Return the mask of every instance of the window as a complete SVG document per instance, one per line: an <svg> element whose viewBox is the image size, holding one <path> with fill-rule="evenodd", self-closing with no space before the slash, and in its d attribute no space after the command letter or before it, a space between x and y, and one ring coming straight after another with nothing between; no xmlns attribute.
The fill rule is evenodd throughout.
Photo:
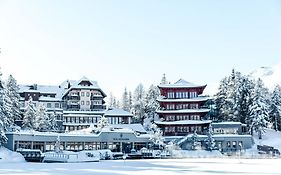
<svg viewBox="0 0 281 175"><path fill-rule="evenodd" d="M174 98L174 93L172 92L168 92L168 98Z"/></svg>
<svg viewBox="0 0 281 175"><path fill-rule="evenodd" d="M81 101L81 105L84 105L84 101Z"/></svg>
<svg viewBox="0 0 281 175"><path fill-rule="evenodd" d="M227 143L227 147L230 148L231 146L231 144L229 140Z"/></svg>
<svg viewBox="0 0 281 175"><path fill-rule="evenodd" d="M241 141L238 142L239 149L242 149L243 147L243 142Z"/></svg>
<svg viewBox="0 0 281 175"><path fill-rule="evenodd" d="M190 92L190 98L198 97L197 96L197 92Z"/></svg>
<svg viewBox="0 0 281 175"><path fill-rule="evenodd" d="M59 103L55 103L55 108L60 108L60 104Z"/></svg>
<svg viewBox="0 0 281 175"><path fill-rule="evenodd" d="M90 95L89 91L88 93L87 91L86 96L89 97Z"/></svg>
<svg viewBox="0 0 281 175"><path fill-rule="evenodd" d="M86 105L90 105L90 102L88 101L86 101Z"/></svg>
<svg viewBox="0 0 281 175"><path fill-rule="evenodd" d="M85 94L84 92L81 92L81 95L82 97L86 95Z"/></svg>
<svg viewBox="0 0 281 175"><path fill-rule="evenodd" d="M47 108L51 108L51 103L47 103Z"/></svg>

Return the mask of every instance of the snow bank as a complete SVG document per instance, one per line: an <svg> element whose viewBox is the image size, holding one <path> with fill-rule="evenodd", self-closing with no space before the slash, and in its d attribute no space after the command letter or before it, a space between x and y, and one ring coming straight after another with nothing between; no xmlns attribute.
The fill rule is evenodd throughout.
<svg viewBox="0 0 281 175"><path fill-rule="evenodd" d="M25 162L25 160L23 156L19 153L11 151L4 147L0 147L0 162Z"/></svg>
<svg viewBox="0 0 281 175"><path fill-rule="evenodd" d="M256 135L254 135L255 146L254 144L255 148L256 146L257 145L267 145L272 146L280 150L278 151L281 151L281 133L280 131L276 131L272 129L266 129L266 131L262 137L262 139L258 139L258 136Z"/></svg>
<svg viewBox="0 0 281 175"><path fill-rule="evenodd" d="M198 150L191 151L189 150L173 150L172 153L172 157L175 158L219 158L224 156L219 151L215 150L214 151Z"/></svg>
<svg viewBox="0 0 281 175"><path fill-rule="evenodd" d="M258 136L255 132L253 138L255 143L251 149L248 149L243 152L242 155L244 158L271 158L272 156L273 155L263 154L259 154L257 149L257 145L266 145L274 147L274 148L279 150L281 153L281 133L280 131L276 131L272 129L265 129L266 132L263 134L262 139L258 139Z"/></svg>

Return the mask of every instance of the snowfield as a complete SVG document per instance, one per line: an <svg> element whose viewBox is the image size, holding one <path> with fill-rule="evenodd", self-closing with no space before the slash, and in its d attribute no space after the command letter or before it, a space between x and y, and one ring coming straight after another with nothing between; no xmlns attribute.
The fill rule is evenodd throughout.
<svg viewBox="0 0 281 175"><path fill-rule="evenodd" d="M0 148L0 174L19 175L70 175L85 175L89 174L104 175L141 175L143 174L164 175L197 174L208 175L234 174L239 175L247 174L258 175L277 175L281 174L281 159L245 159L245 157L254 158L258 157L262 158L263 156L257 154L256 144L261 144L270 145L278 148L281 152L281 133L267 128L262 140L257 139L256 135L254 136L255 144L251 150L249 150L240 158L239 154L236 156L228 157L217 151L210 152L202 150L192 151L174 150L173 155L178 157L178 159L152 159L130 160L101 160L100 162L78 163L33 163L25 162L21 154L9 150L5 148Z"/></svg>
<svg viewBox="0 0 281 175"><path fill-rule="evenodd" d="M89 174L108 175L132 175L151 174L155 175L162 174L160 175L198 174L202 175L213 174L237 174L272 175L281 174L280 164L281 160L279 159L220 159L216 158L208 159L195 159L154 159L148 160L144 159L140 160L106 160L98 162L86 163L15 163L0 163L0 174L19 175L28 175L32 174L41 175L49 175L53 174L62 175L85 175Z"/></svg>

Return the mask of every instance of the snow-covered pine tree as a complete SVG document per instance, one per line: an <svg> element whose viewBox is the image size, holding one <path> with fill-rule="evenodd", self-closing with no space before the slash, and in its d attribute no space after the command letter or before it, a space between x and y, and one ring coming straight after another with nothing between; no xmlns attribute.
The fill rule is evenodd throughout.
<svg viewBox="0 0 281 175"><path fill-rule="evenodd" d="M238 92L239 84L239 77L238 72L237 72L233 69L231 74L228 78L228 91L227 98L229 114L226 119L228 121L237 121L238 115L239 115L238 113L237 96L239 96L239 90Z"/></svg>
<svg viewBox="0 0 281 175"><path fill-rule="evenodd" d="M57 153L63 152L62 151L61 149L60 138L58 134L56 142L54 146L54 151Z"/></svg>
<svg viewBox="0 0 281 175"><path fill-rule="evenodd" d="M53 112L51 112L48 114L49 118L48 130L51 131L56 131L60 128L58 128L57 119L57 115L55 111Z"/></svg>
<svg viewBox="0 0 281 175"><path fill-rule="evenodd" d="M2 129L0 131L0 149L2 145L8 141L8 139L5 134L4 130ZM2 123L2 121L0 121L0 129L2 127L3 128Z"/></svg>
<svg viewBox="0 0 281 175"><path fill-rule="evenodd" d="M195 128L194 132L191 137L191 148L192 150L196 150L198 145L199 145L197 131Z"/></svg>
<svg viewBox="0 0 281 175"><path fill-rule="evenodd" d="M157 87L153 85L151 85L148 90L145 97L145 116L148 118L150 118L150 121L154 121L155 116L157 115L156 112L156 111L160 106L157 100L159 98L160 94L158 87Z"/></svg>
<svg viewBox="0 0 281 175"><path fill-rule="evenodd" d="M129 91L129 98L128 96L129 102L129 112L131 112L133 108L133 104L132 95L131 91Z"/></svg>
<svg viewBox="0 0 281 175"><path fill-rule="evenodd" d="M244 76L239 72L233 69L231 75L226 77L225 78L221 80L218 93L215 95L215 99L216 107L218 115L218 120L223 121L239 121L243 123L245 123L245 117L250 114L249 113L249 106L251 102L251 100L250 96L253 89L254 88L253 83L248 77Z"/></svg>
<svg viewBox="0 0 281 175"><path fill-rule="evenodd" d="M157 116L156 111L159 107L159 103L157 101L158 97L159 99L160 94L159 90L156 86L152 85L151 85L148 90L145 96L145 114L146 118L144 120L143 124L146 130L151 130L152 123L153 123L156 117Z"/></svg>
<svg viewBox="0 0 281 175"><path fill-rule="evenodd" d="M271 123L273 124L273 128L277 131L281 131L281 86L277 85L274 89L271 95L271 101L269 109L269 114Z"/></svg>
<svg viewBox="0 0 281 175"><path fill-rule="evenodd" d="M226 77L220 81L220 83L217 94L215 94L215 100L216 108L218 111L218 121L225 121L229 115L229 108L227 103L228 85L228 78Z"/></svg>
<svg viewBox="0 0 281 175"><path fill-rule="evenodd" d="M130 112L129 95L128 97L128 94L126 87L122 96L122 104L121 105L123 106L121 106L123 110Z"/></svg>
<svg viewBox="0 0 281 175"><path fill-rule="evenodd" d="M157 126L156 124L152 124L152 133L150 135L150 140L156 145L158 145L158 147L160 150L162 146L162 148L165 147L164 138L163 139L163 134L162 130L158 127Z"/></svg>
<svg viewBox="0 0 281 175"><path fill-rule="evenodd" d="M109 124L109 123L107 118L103 116L102 116L98 122L97 125L98 132L99 131L103 130L101 129L103 128L110 125Z"/></svg>
<svg viewBox="0 0 281 175"><path fill-rule="evenodd" d="M22 128L27 129L31 129L35 130L36 128L35 120L36 118L36 108L34 104L33 103L32 97L30 96L25 110L23 119Z"/></svg>
<svg viewBox="0 0 281 175"><path fill-rule="evenodd" d="M9 100L11 110L11 114L9 116L11 117L11 121L13 124L15 120L20 119L21 115L20 108L20 99L19 90L19 86L18 86L16 81L12 75L10 75L6 83L6 96Z"/></svg>
<svg viewBox="0 0 281 175"><path fill-rule="evenodd" d="M49 122L49 118L46 112L46 109L44 105L40 104L38 107L36 112L35 125L37 131L47 131L49 128L50 123Z"/></svg>
<svg viewBox="0 0 281 175"><path fill-rule="evenodd" d="M142 84L139 84L135 90L134 92L133 103L134 122L140 122L142 125L145 117L146 117L145 114L145 109L144 111L145 105L145 92L144 88Z"/></svg>
<svg viewBox="0 0 281 175"><path fill-rule="evenodd" d="M11 116L13 116L12 112L13 114L12 107L12 100L9 98L8 93L9 93L7 89L4 84L4 97L3 106L5 115L4 120L4 130L6 131L12 126L13 122L13 117Z"/></svg>
<svg viewBox="0 0 281 175"><path fill-rule="evenodd" d="M116 99L112 92L111 91L109 96L108 103L108 108L114 108L116 105Z"/></svg>
<svg viewBox="0 0 281 175"><path fill-rule="evenodd" d="M3 83L1 79L2 74L0 70L0 147L7 141L7 137L5 135L4 129L6 128L7 124L7 120L5 112L4 103L4 90Z"/></svg>
<svg viewBox="0 0 281 175"><path fill-rule="evenodd" d="M261 79L258 79L256 83L255 88L252 95L252 103L250 106L250 114L247 119L246 117L246 121L249 125L251 130L251 134L253 134L253 131L257 132L258 134L259 139L262 139L262 135L264 132L264 128L267 126L268 122L268 116L269 118L268 111L267 94L268 92L263 83Z"/></svg>
<svg viewBox="0 0 281 175"><path fill-rule="evenodd" d="M208 136L206 140L205 140L207 148L207 150L211 151L215 149L215 141L213 137L213 132L212 125L210 124L207 136Z"/></svg>
<svg viewBox="0 0 281 175"><path fill-rule="evenodd" d="M239 87L237 97L237 101L238 115L239 113L238 118L241 123L246 123L246 118L250 113L250 109L249 107L252 102L251 99L251 95L254 89L254 82L251 80L246 76L242 76Z"/></svg>

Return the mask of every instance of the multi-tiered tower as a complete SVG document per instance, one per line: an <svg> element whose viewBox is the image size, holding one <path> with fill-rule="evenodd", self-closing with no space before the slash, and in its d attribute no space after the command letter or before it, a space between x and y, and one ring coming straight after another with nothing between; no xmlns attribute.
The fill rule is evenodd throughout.
<svg viewBox="0 0 281 175"><path fill-rule="evenodd" d="M205 116L209 113L209 109L203 108L202 107L209 98L200 96L203 92L206 86L207 85L196 85L181 79L173 84L161 84L158 86L160 90L161 96L158 100L160 104L160 108L157 112L161 120L155 122L163 131L163 136L184 136L195 131L199 134L204 134L208 129L211 120L205 120Z"/></svg>

